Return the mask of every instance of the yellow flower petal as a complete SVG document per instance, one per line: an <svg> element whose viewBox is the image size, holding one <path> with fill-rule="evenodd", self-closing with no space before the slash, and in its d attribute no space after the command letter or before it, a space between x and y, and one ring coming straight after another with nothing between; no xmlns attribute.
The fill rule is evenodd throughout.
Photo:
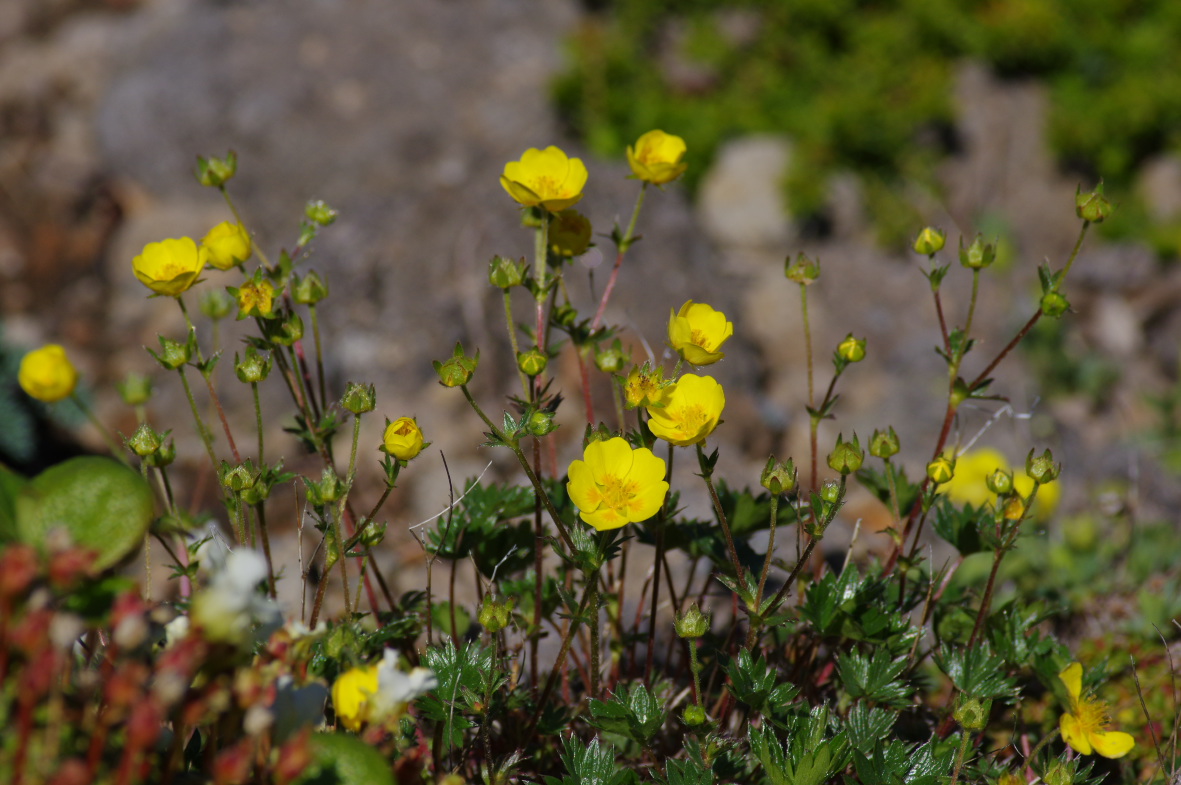
<svg viewBox="0 0 1181 785"><path fill-rule="evenodd" d="M604 506L598 510L589 512L585 511L580 511L580 517L597 530L601 531L620 528L629 522L628 518L616 512L613 508Z"/></svg>
<svg viewBox="0 0 1181 785"><path fill-rule="evenodd" d="M572 502L582 511L592 511L598 507L601 500L592 472L586 463L580 460L576 460L571 463L568 473L569 479L567 485L567 492Z"/></svg>
<svg viewBox="0 0 1181 785"><path fill-rule="evenodd" d="M629 503L628 508L628 518L634 522L641 522L649 519L658 513L669 491L669 484L663 480L646 486L641 486L641 489Z"/></svg>
<svg viewBox="0 0 1181 785"><path fill-rule="evenodd" d="M1079 754L1088 755L1092 753L1092 747L1087 735L1076 718L1072 714L1066 713L1060 717L1060 728L1064 741Z"/></svg>
<svg viewBox="0 0 1181 785"><path fill-rule="evenodd" d="M1073 662L1060 672L1059 677L1065 686L1071 698L1072 705L1077 704L1081 695L1082 679L1082 668L1081 664L1077 662Z"/></svg>
<svg viewBox="0 0 1181 785"><path fill-rule="evenodd" d="M617 437L603 441L592 442L586 449L584 458L594 478L595 482L601 485L606 483L609 477L623 478L631 471L633 460L633 450L624 439Z"/></svg>
<svg viewBox="0 0 1181 785"><path fill-rule="evenodd" d="M1117 731L1109 732L1093 732L1088 737L1091 744L1099 755L1109 758L1118 758L1127 754L1134 745L1134 738L1129 734Z"/></svg>

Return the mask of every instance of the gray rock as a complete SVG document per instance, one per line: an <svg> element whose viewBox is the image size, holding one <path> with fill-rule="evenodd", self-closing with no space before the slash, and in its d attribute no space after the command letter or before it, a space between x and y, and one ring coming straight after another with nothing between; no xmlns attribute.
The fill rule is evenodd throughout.
<svg viewBox="0 0 1181 785"><path fill-rule="evenodd" d="M697 208L702 227L716 244L727 246L779 249L791 242L796 233L790 219L782 185L790 164L791 144L784 137L761 135L739 138L725 144L701 184Z"/></svg>
<svg viewBox="0 0 1181 785"><path fill-rule="evenodd" d="M1137 190L1150 216L1157 221L1166 221L1176 219L1181 213L1181 159L1174 155L1163 155L1143 163L1137 183Z"/></svg>

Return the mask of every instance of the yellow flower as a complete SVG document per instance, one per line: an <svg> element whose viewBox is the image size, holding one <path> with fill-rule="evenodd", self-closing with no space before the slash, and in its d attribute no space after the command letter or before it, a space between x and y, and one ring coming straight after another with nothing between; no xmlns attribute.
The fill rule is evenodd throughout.
<svg viewBox="0 0 1181 785"><path fill-rule="evenodd" d="M269 281L261 279L257 280L247 280L235 292L239 311L236 319L240 320L252 316L267 318L273 315L273 309L274 287Z"/></svg>
<svg viewBox="0 0 1181 785"><path fill-rule="evenodd" d="M77 371L69 359L63 347L57 344L49 344L25 354L21 361L18 373L18 380L21 387L32 398L48 403L59 401L71 395L75 388L78 377Z"/></svg>
<svg viewBox="0 0 1181 785"><path fill-rule="evenodd" d="M701 366L711 364L723 358L725 353L720 350L721 345L733 335L733 323L727 320L725 314L704 303L695 303L690 299L675 313L670 312L668 332L670 345L679 353L684 360L694 365Z"/></svg>
<svg viewBox="0 0 1181 785"><path fill-rule="evenodd" d="M424 447L424 437L415 419L408 417L401 417L387 425L384 434L384 450L398 460L408 461L418 456Z"/></svg>
<svg viewBox="0 0 1181 785"><path fill-rule="evenodd" d="M501 185L517 202L526 207L540 206L551 212L559 212L572 206L580 200L588 175L586 167L580 159L568 157L565 152L553 145L543 151L535 148L528 149L522 156L521 160L507 163L500 179Z"/></svg>
<svg viewBox="0 0 1181 785"><path fill-rule="evenodd" d="M1058 674L1069 695L1069 711L1060 717L1060 728L1063 738L1070 747L1080 754L1089 755L1093 752L1108 758L1119 758L1128 753L1134 745L1134 738L1129 734L1117 731L1108 731L1109 719L1107 704L1091 696L1083 697L1081 693L1082 665L1075 661Z"/></svg>
<svg viewBox="0 0 1181 785"><path fill-rule="evenodd" d="M943 488L949 499L956 504L971 504L978 507L986 503L995 504L998 496L988 489L987 478L996 470L1008 471L1010 467L1003 454L993 448L985 447L969 451L956 458L955 475ZM1048 519L1056 507L1061 495L1061 485L1056 481L1039 486L1033 512L1038 521ZM1023 471L1014 471L1013 489L1026 499L1035 487L1034 481Z"/></svg>
<svg viewBox="0 0 1181 785"><path fill-rule="evenodd" d="M673 445L684 446L695 444L705 439L718 425L726 401L721 384L711 377L685 374L667 389L667 397L663 408L647 408L650 419L648 423L652 433Z"/></svg>
<svg viewBox="0 0 1181 785"><path fill-rule="evenodd" d="M634 147L627 147L627 158L635 178L657 185L663 185L679 177L687 168L687 164L681 161L687 149L683 138L657 130L652 130L642 135L637 141Z"/></svg>
<svg viewBox="0 0 1181 785"><path fill-rule="evenodd" d="M160 295L178 296L191 287L205 266L208 256L208 250L198 247L192 238L182 237L147 244L140 255L133 257L133 269L136 277L146 286Z"/></svg>
<svg viewBox="0 0 1181 785"><path fill-rule="evenodd" d="M221 270L227 270L246 261L252 254L252 243L247 231L240 224L224 221L211 229L202 240L202 247L207 251L209 264Z"/></svg>
<svg viewBox="0 0 1181 785"><path fill-rule="evenodd" d="M662 407L667 399L668 390L672 383L663 380L663 369L659 367L653 368L647 360L642 366L637 365L629 372L624 384L624 395L627 408L632 409L643 407Z"/></svg>
<svg viewBox="0 0 1181 785"><path fill-rule="evenodd" d="M666 463L646 448L632 449L624 438L614 437L605 441L591 442L584 451L584 460L574 460L569 467L567 489L570 499L578 506L582 520L601 531L621 527L628 523L647 520L658 512L669 489L669 484L665 481Z"/></svg>
<svg viewBox="0 0 1181 785"><path fill-rule="evenodd" d="M347 728L355 732L359 730L363 722L368 719L370 699L378 692L378 665L373 665L354 668L340 675L334 683L331 691L334 710L339 721Z"/></svg>

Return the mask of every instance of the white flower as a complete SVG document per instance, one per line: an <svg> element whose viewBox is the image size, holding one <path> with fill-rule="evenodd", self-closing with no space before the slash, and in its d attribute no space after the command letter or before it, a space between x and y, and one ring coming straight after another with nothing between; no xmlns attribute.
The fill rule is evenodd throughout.
<svg viewBox="0 0 1181 785"><path fill-rule="evenodd" d="M267 639L283 622L280 610L274 602L258 592L258 584L267 578L267 566L262 556L256 552L245 548L238 548L227 555L207 587L194 596L190 615L193 623L203 629L207 639L239 645L249 645Z"/></svg>
<svg viewBox="0 0 1181 785"><path fill-rule="evenodd" d="M378 691L369 699L372 720L391 716L395 719L401 715L409 703L439 686L435 675L429 668L417 667L406 673L398 668L399 653L394 649L385 649L383 660L378 666Z"/></svg>

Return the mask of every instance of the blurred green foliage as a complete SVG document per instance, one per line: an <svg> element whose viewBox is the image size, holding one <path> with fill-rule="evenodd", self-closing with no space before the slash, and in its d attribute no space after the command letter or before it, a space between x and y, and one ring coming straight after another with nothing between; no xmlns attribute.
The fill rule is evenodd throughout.
<svg viewBox="0 0 1181 785"><path fill-rule="evenodd" d="M868 185L869 205L880 225L901 221L892 211L892 184L905 180L931 185L935 163L953 148L951 86L956 62L968 57L982 61L1004 79L1041 78L1050 90L1049 139L1063 166L1118 188L1127 184L1137 164L1149 155L1178 147L1181 109L1181 5L1164 0L703 0L603 0L570 40L572 66L555 86L555 98L564 119L598 154L617 156L644 131L658 127L686 138L693 161L686 178L692 189L722 140L739 133L786 132L799 145L787 186L792 209L805 214L817 212L824 197L825 175L837 169L854 169Z"/></svg>

